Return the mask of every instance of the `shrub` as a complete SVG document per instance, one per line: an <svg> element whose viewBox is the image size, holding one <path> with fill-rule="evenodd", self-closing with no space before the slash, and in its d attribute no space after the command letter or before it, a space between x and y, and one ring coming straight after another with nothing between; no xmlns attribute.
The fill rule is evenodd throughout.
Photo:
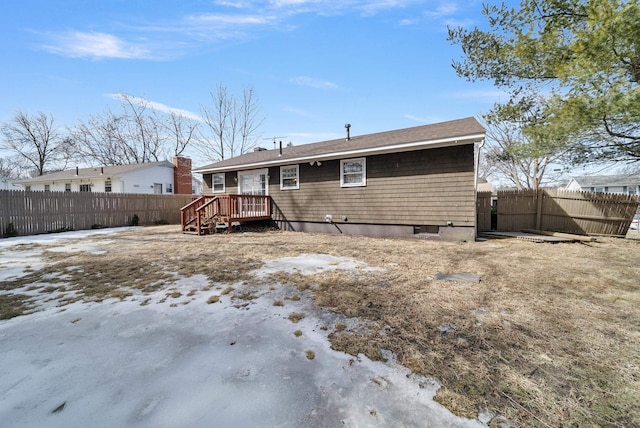
<svg viewBox="0 0 640 428"><path fill-rule="evenodd" d="M7 237L14 237L18 236L18 232L13 223L10 223L6 226L4 236Z"/></svg>
<svg viewBox="0 0 640 428"><path fill-rule="evenodd" d="M131 220L131 225L134 226L138 226L139 222L139 218L137 214L134 214Z"/></svg>

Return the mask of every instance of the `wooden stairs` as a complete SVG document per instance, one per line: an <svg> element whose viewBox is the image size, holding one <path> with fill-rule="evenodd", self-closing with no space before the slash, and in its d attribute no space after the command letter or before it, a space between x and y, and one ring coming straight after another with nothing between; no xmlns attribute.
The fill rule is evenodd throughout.
<svg viewBox="0 0 640 428"><path fill-rule="evenodd" d="M269 196L263 195L250 195L223 194L219 195L205 195L197 197L189 204L181 208L181 225L183 233L190 233L201 235L225 231L232 232L234 224L242 222L260 220L266 220L271 218L271 201Z"/></svg>

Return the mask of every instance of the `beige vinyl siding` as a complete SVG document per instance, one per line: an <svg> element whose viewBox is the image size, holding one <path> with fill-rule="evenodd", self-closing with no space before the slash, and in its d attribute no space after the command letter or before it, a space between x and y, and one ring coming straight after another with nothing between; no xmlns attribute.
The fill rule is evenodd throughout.
<svg viewBox="0 0 640 428"><path fill-rule="evenodd" d="M473 226L475 213L474 200L474 149L472 143L464 146L433 149L367 157L367 178L366 187L340 188L340 160L322 162L321 166L310 166L308 162L300 165L300 189L292 191L281 191L279 187L277 168L272 168L269 193L278 210L289 221L301 221L322 222L327 214L331 214L335 222L341 222L344 215L350 223L445 226L449 220L456 226Z"/></svg>
<svg viewBox="0 0 640 428"><path fill-rule="evenodd" d="M238 192L238 186L237 179L238 175L237 172L229 172L225 173L225 192L228 194L237 194Z"/></svg>
<svg viewBox="0 0 640 428"><path fill-rule="evenodd" d="M237 194L237 184L233 179L238 177L236 172L226 172L225 175L225 194ZM203 174L203 184L202 193L206 195L213 195L213 178L212 178L214 174L209 173L207 174Z"/></svg>
<svg viewBox="0 0 640 428"><path fill-rule="evenodd" d="M212 194L212 189L213 185L212 180L212 174L208 173L210 174L203 174L202 187L202 193L206 195L208 195Z"/></svg>

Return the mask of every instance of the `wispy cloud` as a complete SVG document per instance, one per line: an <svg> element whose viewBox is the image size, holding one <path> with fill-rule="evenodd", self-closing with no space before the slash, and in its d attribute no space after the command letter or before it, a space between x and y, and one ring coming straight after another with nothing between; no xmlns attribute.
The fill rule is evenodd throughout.
<svg viewBox="0 0 640 428"><path fill-rule="evenodd" d="M123 59L168 59L186 54L203 46L213 45L229 41L242 41L258 37L266 31L291 31L299 27L295 17L305 14L328 15L358 14L362 16L370 16L394 9L405 9L411 6L420 6L430 2L423 0L343 0L339 2L332 0L271 0L267 1L249 0L212 0L211 10L200 13L186 13L169 21L149 22L143 26L124 19L120 22L112 21L109 26L98 31L86 31L80 30L57 33L49 32L43 34L47 39L42 48L49 52L66 57L96 59L118 58ZM311 80L306 83L302 80L299 84L316 87L335 88L334 83ZM413 23L414 18L407 18L399 24L406 25ZM441 6L438 13L449 11L452 7ZM128 33L125 37L121 33L125 28Z"/></svg>
<svg viewBox="0 0 640 428"><path fill-rule="evenodd" d="M208 14L192 15L187 17L185 21L197 24L201 24L236 25L263 25L268 24L274 20L275 17L251 15L244 15L236 14L232 15L222 14Z"/></svg>
<svg viewBox="0 0 640 428"><path fill-rule="evenodd" d="M139 44L127 42L116 36L110 34L98 32L86 32L72 31L51 36L52 43L44 45L43 48L52 53L68 57L77 58L90 58L94 59L111 58L131 59L138 58L150 58L151 55L148 49Z"/></svg>
<svg viewBox="0 0 640 428"><path fill-rule="evenodd" d="M271 0L269 3L274 6L278 8L293 6L308 5L308 4L317 3L321 3L321 2L310 0Z"/></svg>
<svg viewBox="0 0 640 428"><path fill-rule="evenodd" d="M425 15L432 18L439 18L453 15L458 12L458 8L457 4L453 3L445 3L438 5L435 9L426 11Z"/></svg>
<svg viewBox="0 0 640 428"><path fill-rule="evenodd" d="M291 83L292 82L300 86L303 86L320 89L337 89L338 85L332 82L304 76L298 76L291 79Z"/></svg>
<svg viewBox="0 0 640 428"><path fill-rule="evenodd" d="M288 139L292 141L294 145L298 145L317 142L332 140L340 138L344 138L344 136L340 134L332 133L311 133L293 132L289 132L288 135Z"/></svg>
<svg viewBox="0 0 640 428"><path fill-rule="evenodd" d="M409 114L405 114L404 117L410 120L423 124L428 124L441 122L446 120L446 119L439 116L427 116L421 117Z"/></svg>
<svg viewBox="0 0 640 428"><path fill-rule="evenodd" d="M251 3L248 1L226 1L220 0L222 1L214 1L213 3L220 6L229 7L240 9L247 7L249 7Z"/></svg>
<svg viewBox="0 0 640 428"><path fill-rule="evenodd" d="M310 118L314 119L319 117L319 116L313 113L307 111L305 110L288 106L283 108L283 111L294 114L301 117Z"/></svg>
<svg viewBox="0 0 640 428"><path fill-rule="evenodd" d="M463 19L449 18L444 21L447 27L455 28L460 27L465 28L469 28L474 27L477 23L477 21L473 19Z"/></svg>
<svg viewBox="0 0 640 428"><path fill-rule="evenodd" d="M463 100L467 99L484 100L488 101L497 102L501 100L506 100L510 98L510 96L507 92L499 90L471 90L473 91L455 92L446 94L447 97L455 99Z"/></svg>
<svg viewBox="0 0 640 428"><path fill-rule="evenodd" d="M185 118L201 122L205 120L198 114L187 110L171 107L164 104L146 99L146 98L127 95L120 93L107 94L107 97L117 100L122 101L128 100L135 105L152 109L153 110L168 114L174 114L179 115Z"/></svg>
<svg viewBox="0 0 640 428"><path fill-rule="evenodd" d="M375 14L391 9L405 8L412 3L415 3L415 1L407 0L370 0L360 2L359 8L367 14L371 15Z"/></svg>

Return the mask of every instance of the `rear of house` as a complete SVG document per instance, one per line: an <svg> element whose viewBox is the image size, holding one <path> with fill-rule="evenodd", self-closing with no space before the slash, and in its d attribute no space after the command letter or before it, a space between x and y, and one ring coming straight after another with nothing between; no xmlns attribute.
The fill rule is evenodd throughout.
<svg viewBox="0 0 640 428"><path fill-rule="evenodd" d="M433 233L447 239L472 240L475 235L476 210L475 205L475 144L484 140L484 130L474 118L467 118L437 124L346 138L313 144L256 151L193 170L203 174L203 189L205 194L258 194L271 196L272 205L272 219L284 230L400 237L423 233Z"/></svg>

